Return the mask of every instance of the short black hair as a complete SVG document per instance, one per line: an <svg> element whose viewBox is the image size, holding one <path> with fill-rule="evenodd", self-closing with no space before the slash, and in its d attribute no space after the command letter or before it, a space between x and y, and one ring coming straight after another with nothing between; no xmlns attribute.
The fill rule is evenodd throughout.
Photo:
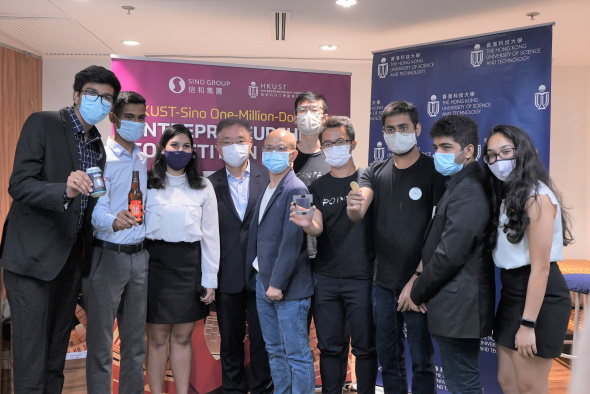
<svg viewBox="0 0 590 394"><path fill-rule="evenodd" d="M252 128L250 124L247 120L241 118L235 117L231 117L222 120L217 124L216 133L217 138L219 134L219 133L225 129L234 125L237 125L241 126L246 129L251 136L252 132Z"/></svg>
<svg viewBox="0 0 590 394"><path fill-rule="evenodd" d="M387 117L394 116L401 114L408 114L414 126L418 125L418 111L412 103L401 100L397 100L388 104L384 109L381 116L382 124L385 127L385 121Z"/></svg>
<svg viewBox="0 0 590 394"><path fill-rule="evenodd" d="M141 104L146 105L146 99L138 93L131 91L124 91L119 93L113 105L111 112L115 114L119 119L122 111L125 105L130 104Z"/></svg>
<svg viewBox="0 0 590 394"><path fill-rule="evenodd" d="M337 128L344 127L349 139L353 141L355 140L355 129L353 124L350 118L343 116L331 116L326 119L321 128L320 132L318 136L320 142L324 141L323 140L323 134L326 129L333 128Z"/></svg>
<svg viewBox="0 0 590 394"><path fill-rule="evenodd" d="M464 149L469 144L473 145L474 149L477 148L479 140L478 131L478 126L475 121L468 117L460 115L448 115L436 121L433 125L429 133L431 138L446 136L450 137Z"/></svg>
<svg viewBox="0 0 590 394"><path fill-rule="evenodd" d="M323 101L323 112L324 114L328 113L328 105L325 97L321 94L310 91L306 91L308 92L303 92L298 95L295 101L294 108L297 114L297 109L300 103L304 101L313 101L311 102L319 101Z"/></svg>
<svg viewBox="0 0 590 394"><path fill-rule="evenodd" d="M116 100L121 90L121 85L115 74L111 71L101 66L92 65L77 73L75 77L73 88L75 92L80 92L85 84L90 83L109 84L114 90L113 100Z"/></svg>

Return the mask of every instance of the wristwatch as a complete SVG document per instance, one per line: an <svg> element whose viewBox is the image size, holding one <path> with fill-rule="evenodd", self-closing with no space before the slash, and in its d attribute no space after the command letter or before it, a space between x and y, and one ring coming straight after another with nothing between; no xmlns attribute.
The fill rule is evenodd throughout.
<svg viewBox="0 0 590 394"><path fill-rule="evenodd" d="M525 319L521 317L520 320L520 325L530 328L535 328L536 326L536 321L534 320Z"/></svg>

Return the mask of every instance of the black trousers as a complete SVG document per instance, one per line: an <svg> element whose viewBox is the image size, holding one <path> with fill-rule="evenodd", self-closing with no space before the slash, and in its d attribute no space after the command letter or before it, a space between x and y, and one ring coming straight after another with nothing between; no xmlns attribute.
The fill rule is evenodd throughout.
<svg viewBox="0 0 590 394"><path fill-rule="evenodd" d="M245 289L241 292L232 294L216 292L216 305L218 324L221 338L220 351L222 370L222 388L224 393L245 393L249 391L254 394L261 393L272 393L273 387L268 358L259 322L256 304L256 292ZM246 321L248 325L248 333L250 344L250 370L249 389L244 363L244 344Z"/></svg>
<svg viewBox="0 0 590 394"><path fill-rule="evenodd" d="M12 329L13 367L14 390L15 394L44 393L50 394L62 392L64 381L63 372L70 334L75 316L75 308L79 292L82 267L82 237L78 236L66 263L55 279L46 281L4 270L4 282L11 311Z"/></svg>

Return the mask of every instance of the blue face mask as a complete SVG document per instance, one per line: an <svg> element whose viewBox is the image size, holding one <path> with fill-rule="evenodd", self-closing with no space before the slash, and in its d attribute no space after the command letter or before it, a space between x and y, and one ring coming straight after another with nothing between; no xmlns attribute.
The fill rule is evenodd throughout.
<svg viewBox="0 0 590 394"><path fill-rule="evenodd" d="M164 153L165 159L169 167L177 171L182 169L186 167L192 157L192 152L178 151L171 151L165 150Z"/></svg>
<svg viewBox="0 0 590 394"><path fill-rule="evenodd" d="M279 152L274 151L270 152L262 152L262 163L270 172L274 174L278 174L285 170L289 165L289 156L291 152Z"/></svg>
<svg viewBox="0 0 590 394"><path fill-rule="evenodd" d="M98 99L96 101L92 101L86 98L86 95L82 95L81 102L79 109L80 114L85 122L90 125L95 125L104 119L110 112L111 106L106 106L102 104L102 100Z"/></svg>
<svg viewBox="0 0 590 394"><path fill-rule="evenodd" d="M125 120L120 120L120 128L117 129L118 134L126 141L130 142L134 142L140 139L144 135L145 127L145 122L136 122ZM116 120L118 118L115 116Z"/></svg>
<svg viewBox="0 0 590 394"><path fill-rule="evenodd" d="M455 163L455 157L464 152L465 148L462 151L456 154L452 153L434 153L434 159L435 169L440 173L445 176L451 176L456 174L462 169L464 164L467 159L462 163L460 164Z"/></svg>

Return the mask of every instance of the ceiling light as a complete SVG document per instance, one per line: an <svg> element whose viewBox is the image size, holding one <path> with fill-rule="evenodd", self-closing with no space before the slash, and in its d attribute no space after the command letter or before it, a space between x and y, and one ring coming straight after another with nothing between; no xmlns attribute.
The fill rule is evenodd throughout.
<svg viewBox="0 0 590 394"><path fill-rule="evenodd" d="M134 6L122 6L121 8L127 11L127 15L131 15L131 11L136 9L135 8Z"/></svg>
<svg viewBox="0 0 590 394"><path fill-rule="evenodd" d="M530 17L530 20L534 20L536 16L540 15L540 13L538 12L530 12L525 14L526 16Z"/></svg>
<svg viewBox="0 0 590 394"><path fill-rule="evenodd" d="M130 40L124 40L121 42L125 45L131 46L135 46L139 45L139 43L138 41Z"/></svg>
<svg viewBox="0 0 590 394"><path fill-rule="evenodd" d="M335 45L322 45L319 47L323 50L329 51L336 50L338 47Z"/></svg>
<svg viewBox="0 0 590 394"><path fill-rule="evenodd" d="M353 5L357 4L358 1L356 0L337 0L336 3L337 5L348 8L349 7Z"/></svg>

